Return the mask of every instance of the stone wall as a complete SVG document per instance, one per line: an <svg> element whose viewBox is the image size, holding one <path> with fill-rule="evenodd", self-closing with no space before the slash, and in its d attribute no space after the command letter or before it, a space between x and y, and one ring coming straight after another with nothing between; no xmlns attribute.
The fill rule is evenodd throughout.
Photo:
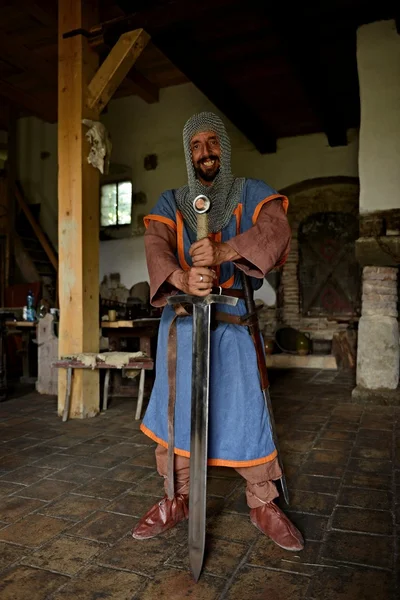
<svg viewBox="0 0 400 600"><path fill-rule="evenodd" d="M344 212L358 216L359 186L357 177L331 177L325 178L312 179L284 188L281 192L288 196L290 204L288 215L292 231L292 238L291 249L286 263L283 267L277 305L273 317L270 309L262 311L261 320L264 333L270 333L271 325L274 321L278 325L285 324L310 333L312 338L331 339L335 331L346 328L347 324L330 321L326 318L306 317L302 315L298 269L299 260L298 231L300 224L308 217L318 212Z"/></svg>

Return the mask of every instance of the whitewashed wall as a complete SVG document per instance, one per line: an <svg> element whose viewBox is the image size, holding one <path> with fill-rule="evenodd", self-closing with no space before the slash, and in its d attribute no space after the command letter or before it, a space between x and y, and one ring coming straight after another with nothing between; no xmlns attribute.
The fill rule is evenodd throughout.
<svg viewBox="0 0 400 600"><path fill-rule="evenodd" d="M357 33L357 55L361 100L361 119L359 165L360 181L360 213L367 213L373 211L400 208L400 36L397 32L395 22L391 20L372 23L360 27Z"/></svg>

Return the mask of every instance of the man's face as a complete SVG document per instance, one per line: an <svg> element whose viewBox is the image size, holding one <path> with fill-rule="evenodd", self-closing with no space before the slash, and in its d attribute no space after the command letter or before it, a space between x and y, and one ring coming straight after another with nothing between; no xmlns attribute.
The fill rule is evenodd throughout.
<svg viewBox="0 0 400 600"><path fill-rule="evenodd" d="M219 141L217 135L211 131L196 134L191 140L190 145L192 156L192 160L195 170L197 178L205 185L210 186L218 173L220 168L220 162L221 150Z"/></svg>

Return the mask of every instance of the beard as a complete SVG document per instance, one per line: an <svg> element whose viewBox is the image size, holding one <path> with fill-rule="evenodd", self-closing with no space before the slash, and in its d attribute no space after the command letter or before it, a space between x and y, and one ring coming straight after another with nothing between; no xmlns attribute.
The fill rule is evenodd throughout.
<svg viewBox="0 0 400 600"><path fill-rule="evenodd" d="M210 182L214 181L220 170L220 165L218 161L217 167L211 170L207 170L203 165L203 162L207 160L212 160L219 161L219 156L211 155L207 157L202 159L196 164L195 169L196 177L204 180L205 181Z"/></svg>

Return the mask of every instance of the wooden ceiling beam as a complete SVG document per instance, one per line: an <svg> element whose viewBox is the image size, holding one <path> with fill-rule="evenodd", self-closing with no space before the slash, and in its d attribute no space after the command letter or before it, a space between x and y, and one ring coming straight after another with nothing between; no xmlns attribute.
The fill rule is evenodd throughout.
<svg viewBox="0 0 400 600"><path fill-rule="evenodd" d="M57 101L55 96L49 94L47 98L43 99L12 85L6 81L0 79L0 96L6 98L13 103L40 118L48 122L57 122Z"/></svg>
<svg viewBox="0 0 400 600"><path fill-rule="evenodd" d="M57 80L57 67L47 62L40 57L33 51L27 48L11 35L1 31L0 36L0 55L2 59L19 68L35 74L39 77L43 86L56 88Z"/></svg>
<svg viewBox="0 0 400 600"><path fill-rule="evenodd" d="M101 111L107 104L118 87L126 76L149 41L151 37L142 29L139 29L122 34L108 55L95 74L88 87L88 107L93 110L97 110Z"/></svg>

